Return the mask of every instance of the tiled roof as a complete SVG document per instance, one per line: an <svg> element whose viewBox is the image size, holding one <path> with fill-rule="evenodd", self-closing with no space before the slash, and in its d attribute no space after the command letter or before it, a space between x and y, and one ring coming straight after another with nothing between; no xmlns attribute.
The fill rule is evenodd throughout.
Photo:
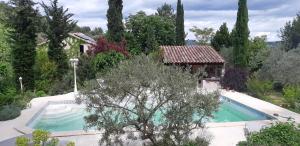
<svg viewBox="0 0 300 146"><path fill-rule="evenodd" d="M82 33L78 32L74 33L69 33L69 35L82 40L86 42L87 43L92 44L96 44L96 41L92 38Z"/></svg>
<svg viewBox="0 0 300 146"><path fill-rule="evenodd" d="M215 51L212 47L208 46L201 46L196 45L192 46L161 46L162 51L163 49L164 55L164 63L172 63L170 64L177 63L181 63L198 64L217 63L224 63L224 59L219 55L217 51Z"/></svg>

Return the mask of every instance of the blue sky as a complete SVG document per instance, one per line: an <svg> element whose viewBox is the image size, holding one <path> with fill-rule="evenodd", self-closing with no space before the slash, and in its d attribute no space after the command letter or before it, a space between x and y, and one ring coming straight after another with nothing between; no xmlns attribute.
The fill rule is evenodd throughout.
<svg viewBox="0 0 300 146"><path fill-rule="evenodd" d="M251 32L251 36L267 35L269 41L274 41L279 40L278 34L280 30L286 22L292 20L300 10L300 0L248 0L249 16L249 27ZM232 29L236 19L238 0L183 0L185 11L185 22L186 32L188 32L188 39L194 39L194 35L188 31L193 25L201 28L206 27L211 27L217 30L223 22L227 23L230 29ZM78 24L81 26L101 27L106 31L106 12L108 7L107 0L59 0L59 3L70 10L70 12L75 14L74 19L78 20ZM176 7L177 0L124 0L124 5L123 14L125 19L130 14L134 14L138 11L142 10L149 14L155 13L157 8L164 3L172 4L175 9ZM42 0L34 0L39 2Z"/></svg>

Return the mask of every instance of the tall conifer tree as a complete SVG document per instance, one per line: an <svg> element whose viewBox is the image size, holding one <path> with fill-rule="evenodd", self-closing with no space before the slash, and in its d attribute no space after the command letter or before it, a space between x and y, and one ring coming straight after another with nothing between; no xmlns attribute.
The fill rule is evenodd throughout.
<svg viewBox="0 0 300 146"><path fill-rule="evenodd" d="M249 45L249 35L248 20L249 22L248 15L247 0L239 0L238 6L239 6L237 15L237 19L234 30L233 31L233 45L234 49L233 52L234 58L234 63L236 67L240 67L243 68L247 67L247 55L248 57L247 52Z"/></svg>
<svg viewBox="0 0 300 146"><path fill-rule="evenodd" d="M35 65L36 47L37 19L37 15L38 11L32 7L36 4L32 0L11 0L12 8L13 11L8 20L8 25L12 28L10 34L10 42L12 50L12 63L14 71L15 76L16 88L20 89L19 81L19 77L23 77L22 78L23 85L25 90L33 90L35 86L35 79L33 66Z"/></svg>
<svg viewBox="0 0 300 146"><path fill-rule="evenodd" d="M185 45L185 38L184 21L184 8L182 3L181 0L178 0L177 5L176 22L176 44L179 45Z"/></svg>
<svg viewBox="0 0 300 146"><path fill-rule="evenodd" d="M218 51L223 47L227 47L227 48L231 46L231 41L230 34L228 30L227 24L225 23L223 23L220 27L211 41L211 45Z"/></svg>
<svg viewBox="0 0 300 146"><path fill-rule="evenodd" d="M121 42L124 36L124 26L122 21L123 19L122 13L123 5L123 1L121 0L109 0L108 2L109 8L107 12L107 17L108 25L107 23L108 31L108 40L114 42Z"/></svg>
<svg viewBox="0 0 300 146"><path fill-rule="evenodd" d="M68 63L67 56L64 50L65 45L64 47L63 41L68 37L70 32L73 30L77 23L70 18L74 15L68 13L68 9L64 9L63 6L58 6L58 0L53 0L55 1L52 1L50 6L49 6L44 3L42 3L42 8L43 6L46 15L47 25L46 31L45 32L47 35L49 41L48 54L49 59L55 62L57 66L57 79L61 79L68 69Z"/></svg>

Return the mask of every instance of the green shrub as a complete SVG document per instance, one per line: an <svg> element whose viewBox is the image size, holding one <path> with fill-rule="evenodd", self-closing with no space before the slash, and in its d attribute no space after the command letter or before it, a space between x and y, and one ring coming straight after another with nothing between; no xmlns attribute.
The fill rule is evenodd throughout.
<svg viewBox="0 0 300 146"><path fill-rule="evenodd" d="M39 145L40 144L44 145L46 143L50 136L50 133L46 131L42 130L35 130L33 133L33 141L35 145Z"/></svg>
<svg viewBox="0 0 300 146"><path fill-rule="evenodd" d="M25 137L18 137L16 140L16 146L29 146L30 139L29 139Z"/></svg>
<svg viewBox="0 0 300 146"><path fill-rule="evenodd" d="M183 142L184 143L178 146L209 146L210 142L206 138L200 137L198 137L194 140L192 140L188 139ZM167 138L164 138L160 140L157 145L160 146L166 146L177 145L173 143L173 141Z"/></svg>
<svg viewBox="0 0 300 146"><path fill-rule="evenodd" d="M119 62L125 59L125 56L123 54L115 52L116 51L109 51L111 52L106 52L97 54L93 61L94 70L97 72L105 73L106 71L115 66L118 65Z"/></svg>
<svg viewBox="0 0 300 146"><path fill-rule="evenodd" d="M291 108L295 108L296 104L299 103L300 103L300 86L298 85L288 85L284 87L283 92L284 97L289 104L290 104Z"/></svg>
<svg viewBox="0 0 300 146"><path fill-rule="evenodd" d="M54 82L54 84L50 87L49 94L52 95L56 95L68 93L73 91L74 85L74 76L72 71L71 71L67 73L66 73L63 78L62 80L58 80Z"/></svg>
<svg viewBox="0 0 300 146"><path fill-rule="evenodd" d="M66 145L69 146L75 146L75 143L74 142L70 142Z"/></svg>
<svg viewBox="0 0 300 146"><path fill-rule="evenodd" d="M36 94L37 97L44 97L48 95L43 91L37 91Z"/></svg>
<svg viewBox="0 0 300 146"><path fill-rule="evenodd" d="M59 139L57 138L52 138L47 144L47 146L58 146L59 142Z"/></svg>
<svg viewBox="0 0 300 146"><path fill-rule="evenodd" d="M237 145L242 146L299 146L300 142L300 132L293 123L278 123L271 126L272 127L262 129L260 132L251 134L247 137L247 141L241 142Z"/></svg>
<svg viewBox="0 0 300 146"><path fill-rule="evenodd" d="M0 121L4 121L13 119L17 117L21 114L21 109L18 105L12 104L10 105L5 105L0 107Z"/></svg>
<svg viewBox="0 0 300 146"><path fill-rule="evenodd" d="M272 91L273 85L271 81L266 81L260 80L254 77L249 79L248 78L247 84L246 82L247 88L250 93L251 94L258 98L263 98L268 92Z"/></svg>

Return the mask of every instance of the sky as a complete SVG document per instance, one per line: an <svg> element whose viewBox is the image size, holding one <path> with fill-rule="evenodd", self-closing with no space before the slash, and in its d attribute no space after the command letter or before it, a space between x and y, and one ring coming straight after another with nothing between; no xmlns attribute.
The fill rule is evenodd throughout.
<svg viewBox="0 0 300 146"><path fill-rule="evenodd" d="M265 35L267 35L269 41L276 41L280 40L279 35L280 28L284 26L286 22L293 20L293 19L300 10L300 0L248 0L249 18L249 28L251 37ZM185 11L185 25L186 33L188 33L187 39L195 39L194 34L188 31L191 27L196 26L200 28L211 27L217 30L223 22L226 22L230 30L232 29L235 23L238 4L238 0L182 0ZM106 12L108 8L107 0L59 0L59 4L64 6L65 8L69 8L69 12L74 14L74 19L78 21L78 26L102 27L105 31L107 28ZM142 10L149 14L154 14L159 6L165 3L171 4L176 9L177 0L123 0L123 15L124 19L130 15ZM40 3L42 0L33 0ZM48 0L43 0L43 1L48 2Z"/></svg>

